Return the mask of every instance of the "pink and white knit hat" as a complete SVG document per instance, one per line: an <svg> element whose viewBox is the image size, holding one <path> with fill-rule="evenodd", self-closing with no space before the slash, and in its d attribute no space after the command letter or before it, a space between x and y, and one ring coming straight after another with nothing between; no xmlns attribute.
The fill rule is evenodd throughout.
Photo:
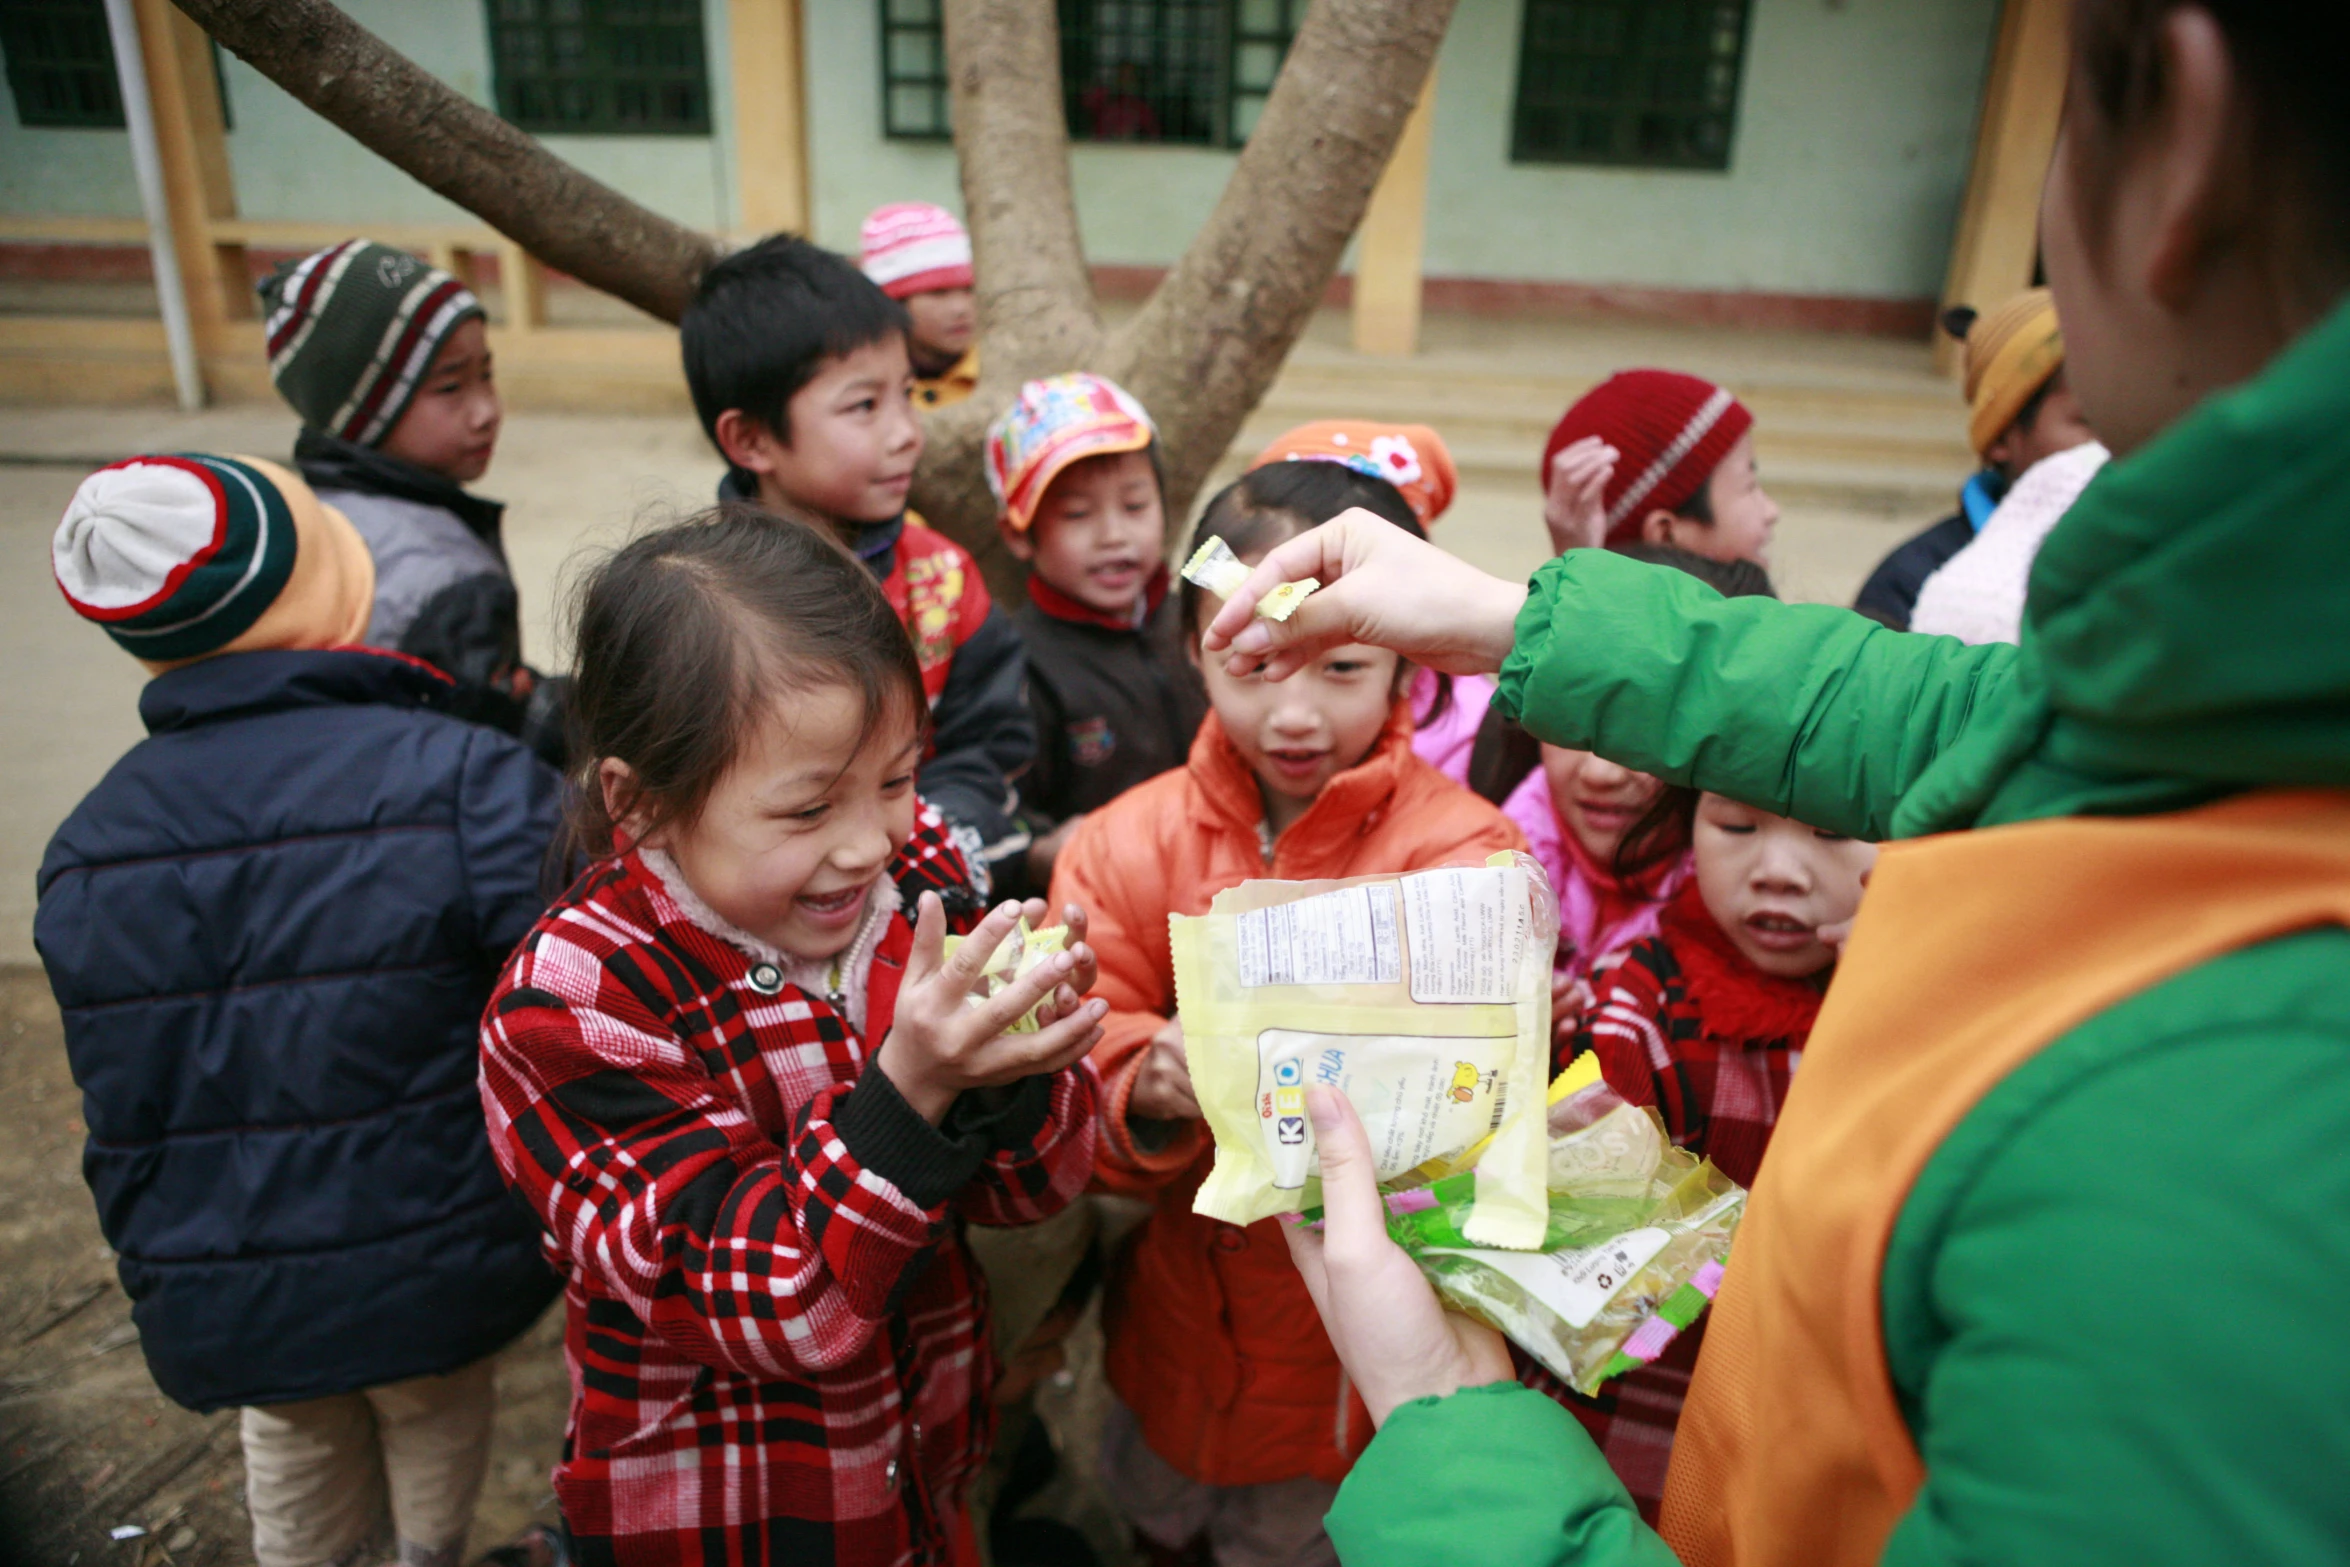
<svg viewBox="0 0 2350 1567"><path fill-rule="evenodd" d="M972 250L969 235L952 214L934 204L908 202L884 205L866 217L860 232L860 267L893 300L919 293L973 286Z"/></svg>

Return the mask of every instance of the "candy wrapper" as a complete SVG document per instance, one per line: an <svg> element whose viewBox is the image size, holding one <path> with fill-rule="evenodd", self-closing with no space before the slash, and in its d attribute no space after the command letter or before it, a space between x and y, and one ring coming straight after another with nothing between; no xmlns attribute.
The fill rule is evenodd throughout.
<svg viewBox="0 0 2350 1567"><path fill-rule="evenodd" d="M1596 1059L1585 1055L1556 1081L1549 1096L1549 1213L1539 1254L1479 1246L1469 1232L1468 1196L1454 1176L1388 1197L1390 1232L1412 1255L1446 1302L1492 1324L1568 1385L1591 1395L1608 1379L1652 1360L1708 1306L1719 1284L1747 1193L1707 1162L1671 1145L1654 1111L1626 1103L1600 1080Z"/></svg>
<svg viewBox="0 0 2350 1567"><path fill-rule="evenodd" d="M1032 930L1023 918L992 954L982 972L982 978L966 998L967 1005L980 1005L1066 948L1068 927L1059 925ZM1035 1007L1006 1029L1007 1033L1034 1032L1040 1027ZM950 934L944 938L943 956L950 959L967 938Z"/></svg>
<svg viewBox="0 0 2350 1567"><path fill-rule="evenodd" d="M1479 1246L1535 1249L1544 1237L1546 1149L1543 1090L1550 1056L1550 969L1556 936L1556 901L1537 862L1505 853L1486 863L1406 875L1304 883L1252 881L1217 895L1206 916L1170 918L1178 1007L1194 1091L1215 1140L1215 1165L1195 1198L1195 1212L1239 1225L1319 1203L1318 1163L1304 1090L1318 1082L1344 1091L1365 1123L1382 1184L1394 1189L1457 1176L1464 1194L1463 1235Z"/></svg>
<svg viewBox="0 0 2350 1567"><path fill-rule="evenodd" d="M1184 579L1221 598L1231 598L1246 581L1252 569L1239 559L1221 537L1212 537L1199 548L1180 571ZM1278 622L1287 620L1303 600L1320 586L1318 579L1306 578L1278 585L1259 600L1254 612L1256 617Z"/></svg>

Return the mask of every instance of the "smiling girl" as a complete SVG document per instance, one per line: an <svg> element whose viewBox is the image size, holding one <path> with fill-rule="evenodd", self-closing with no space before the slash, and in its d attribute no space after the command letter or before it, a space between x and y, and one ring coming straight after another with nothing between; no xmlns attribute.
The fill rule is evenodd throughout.
<svg viewBox="0 0 2350 1567"><path fill-rule="evenodd" d="M1104 1005L1078 1000L1093 974L1085 943L975 1006L978 965L1036 904L980 912L963 859L914 788L928 717L915 653L872 576L828 534L741 505L631 542L593 572L580 598L575 718L585 757L580 826L601 857L542 920L508 966L483 1021L483 1079L494 1152L545 1228L547 1253L565 1275L572 1409L555 1485L565 1524L588 1561L976 1562L963 1492L987 1450L995 1364L961 1223L1023 1224L1056 1212L1083 1188L1093 1163L1095 1080L1086 1060ZM950 959L941 950L950 926L973 938ZM1041 1003L1038 1032L1005 1031Z"/></svg>
<svg viewBox="0 0 2350 1567"><path fill-rule="evenodd" d="M1298 676L1278 684L1231 674L1216 660L1204 668L1211 709L1182 769L1159 776L1090 814L1058 861L1052 892L1092 911L1108 1017L1094 1058L1106 1087L1100 1174L1107 1187L1156 1204L1112 1282L1105 1317L1108 1377L1118 1397L1105 1438L1105 1478L1114 1498L1150 1545L1174 1553L1204 1538L1219 1564L1333 1562L1320 1519L1371 1429L1335 1358L1273 1221L1238 1229L1189 1211L1213 1152L1190 1087L1173 982L1168 915L1204 913L1215 893L1252 878L1303 880L1428 869L1523 846L1507 819L1415 755L1410 665L1385 650L1348 644L1323 651ZM1190 548L1218 537L1247 560L1341 511L1385 483L1328 463L1276 464L1245 476L1209 503ZM1182 591L1189 647L1220 602L1187 584ZM1290 509L1306 486L1323 505ZM1404 508L1394 525L1419 532Z"/></svg>

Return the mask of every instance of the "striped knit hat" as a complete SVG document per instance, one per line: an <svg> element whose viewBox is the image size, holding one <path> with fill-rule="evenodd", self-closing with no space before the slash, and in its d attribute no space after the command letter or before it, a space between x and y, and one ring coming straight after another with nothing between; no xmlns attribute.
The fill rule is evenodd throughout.
<svg viewBox="0 0 2350 1567"><path fill-rule="evenodd" d="M405 252L363 239L350 239L280 267L259 285L273 383L309 426L360 445L374 447L395 427L444 342L465 320L487 317L478 298L453 276Z"/></svg>
<svg viewBox="0 0 2350 1567"><path fill-rule="evenodd" d="M867 217L860 230L860 267L890 298L902 300L916 293L972 287L974 278L971 241L963 226L946 209L927 203L895 203L878 208Z"/></svg>
<svg viewBox="0 0 2350 1567"><path fill-rule="evenodd" d="M289 471L257 458L181 454L134 457L102 468L81 482L52 539L54 576L70 607L156 671L218 652L273 648L312 648L359 642L371 616L375 577L373 559L350 522Z"/></svg>
<svg viewBox="0 0 2350 1567"><path fill-rule="evenodd" d="M1603 493L1606 510L1606 543L1615 544L1636 536L1642 519L1652 510L1678 512L1700 493L1731 448L1753 425L1752 413L1728 391L1700 377L1658 369L1634 369L1611 376L1570 407L1549 436L1538 471L1538 483L1547 491L1552 460L1564 447L1585 436L1598 436L1621 454Z"/></svg>

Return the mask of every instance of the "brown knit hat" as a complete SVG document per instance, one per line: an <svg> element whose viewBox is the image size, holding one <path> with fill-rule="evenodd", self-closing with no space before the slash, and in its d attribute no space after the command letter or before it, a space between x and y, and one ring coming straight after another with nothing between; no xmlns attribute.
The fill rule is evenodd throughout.
<svg viewBox="0 0 2350 1567"><path fill-rule="evenodd" d="M2064 362L2064 349L2051 293L2045 287L2026 291L1975 317L1964 333L1964 392L1970 407L1969 440L1980 459Z"/></svg>

